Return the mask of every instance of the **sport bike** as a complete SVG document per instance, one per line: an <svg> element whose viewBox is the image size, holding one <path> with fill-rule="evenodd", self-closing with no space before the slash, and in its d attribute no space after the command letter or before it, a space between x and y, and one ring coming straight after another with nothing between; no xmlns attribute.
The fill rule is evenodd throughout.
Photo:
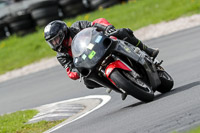
<svg viewBox="0 0 200 133"><path fill-rule="evenodd" d="M164 69L161 65L162 61L160 61L153 59L147 54L143 51L129 43L123 40L116 39L112 39L101 32L98 31L94 28L88 28L79 32L74 38L72 42L72 46L73 62L75 66L80 73L81 77L91 80L104 87L122 94L123 101L128 94L144 102L149 102L153 100L155 91L159 91L160 93L164 93L168 92L172 89L174 82L172 78Z"/></svg>

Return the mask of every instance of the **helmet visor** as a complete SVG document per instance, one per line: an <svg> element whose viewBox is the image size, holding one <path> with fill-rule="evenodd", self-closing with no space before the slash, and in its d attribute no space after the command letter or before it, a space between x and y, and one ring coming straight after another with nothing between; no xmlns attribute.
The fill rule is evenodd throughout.
<svg viewBox="0 0 200 133"><path fill-rule="evenodd" d="M61 45L63 41L65 36L63 32L59 32L56 36L47 41L47 42L52 49L56 49Z"/></svg>

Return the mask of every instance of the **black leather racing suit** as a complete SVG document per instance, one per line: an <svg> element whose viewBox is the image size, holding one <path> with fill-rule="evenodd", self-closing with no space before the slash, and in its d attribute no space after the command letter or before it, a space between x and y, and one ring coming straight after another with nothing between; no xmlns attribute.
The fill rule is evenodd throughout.
<svg viewBox="0 0 200 133"><path fill-rule="evenodd" d="M91 23L92 22L84 21L78 21L74 23L73 23L71 27L69 27L69 34L72 38L73 39L77 33L84 29L92 26ZM61 52L57 52L57 58L60 63L64 68L71 67L71 69L75 69L73 68L73 64L72 57L66 52L68 51L61 50Z"/></svg>

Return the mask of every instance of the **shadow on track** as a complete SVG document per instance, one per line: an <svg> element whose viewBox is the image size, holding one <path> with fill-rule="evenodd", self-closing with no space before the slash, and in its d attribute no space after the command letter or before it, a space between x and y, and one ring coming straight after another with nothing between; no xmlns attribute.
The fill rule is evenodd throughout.
<svg viewBox="0 0 200 133"><path fill-rule="evenodd" d="M175 88L169 92L168 92L164 94L160 94L156 95L154 101L160 99L164 97L166 97L173 94L179 93L183 91L187 90L196 86L200 85L200 81L196 81L191 83Z"/></svg>
<svg viewBox="0 0 200 133"><path fill-rule="evenodd" d="M200 85L200 81L196 81L191 83L175 88L169 92L168 92L164 94L159 94L155 96L154 101L151 102L153 102L160 99L174 94L179 93L183 91L187 90L196 86ZM121 109L123 109L132 108L146 103L143 102L138 102L133 104L128 106L127 106Z"/></svg>
<svg viewBox="0 0 200 133"><path fill-rule="evenodd" d="M200 85L200 81L196 81L191 83L175 88L169 92L165 93L166 94L161 94L155 95L155 97L154 101L150 102L149 102L150 104L153 103L153 102L165 97L175 94L179 93L192 88L196 86L199 86ZM127 106L123 107L118 110L116 110L113 112L108 113L107 115L116 114L121 112L125 113L126 111L134 109L136 107L141 106L145 106L145 104L149 104L147 103L145 103L141 101L137 102L133 104L131 104Z"/></svg>

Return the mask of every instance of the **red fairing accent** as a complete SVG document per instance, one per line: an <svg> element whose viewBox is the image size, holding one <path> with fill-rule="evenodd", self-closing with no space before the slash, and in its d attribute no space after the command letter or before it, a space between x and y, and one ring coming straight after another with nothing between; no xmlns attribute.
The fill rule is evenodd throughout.
<svg viewBox="0 0 200 133"><path fill-rule="evenodd" d="M115 85L115 84L109 77L111 73L115 68L119 68L124 70L131 71L128 67L119 60L118 60L114 62L113 62L107 66L107 67L105 71L105 73L108 79Z"/></svg>
<svg viewBox="0 0 200 133"><path fill-rule="evenodd" d="M72 54L71 47L68 51L69 56L73 57L72 56Z"/></svg>
<svg viewBox="0 0 200 133"><path fill-rule="evenodd" d="M68 47L68 40L66 39L64 39L62 45L65 45L63 46Z"/></svg>
<svg viewBox="0 0 200 133"><path fill-rule="evenodd" d="M96 22L97 23L101 24L105 26L112 25L104 18L101 18L94 20L92 23L93 26Z"/></svg>
<svg viewBox="0 0 200 133"><path fill-rule="evenodd" d="M113 36L110 36L111 39L117 40L117 37Z"/></svg>

